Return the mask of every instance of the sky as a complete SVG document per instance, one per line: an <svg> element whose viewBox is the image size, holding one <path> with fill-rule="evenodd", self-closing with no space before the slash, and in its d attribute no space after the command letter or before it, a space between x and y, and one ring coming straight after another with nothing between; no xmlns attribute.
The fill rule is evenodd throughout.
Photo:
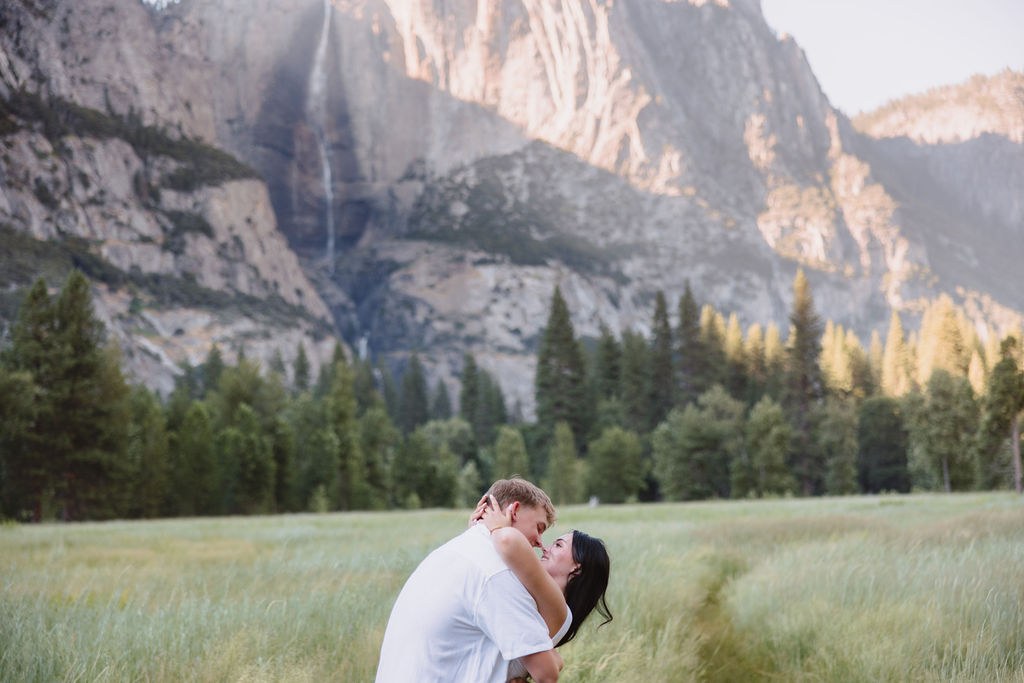
<svg viewBox="0 0 1024 683"><path fill-rule="evenodd" d="M872 109L901 96L925 91L932 87L963 82L976 73L992 75L1008 67L1024 72L1024 0L761 0L766 21L779 35L790 34L803 49L820 85L832 104L849 116Z"/></svg>

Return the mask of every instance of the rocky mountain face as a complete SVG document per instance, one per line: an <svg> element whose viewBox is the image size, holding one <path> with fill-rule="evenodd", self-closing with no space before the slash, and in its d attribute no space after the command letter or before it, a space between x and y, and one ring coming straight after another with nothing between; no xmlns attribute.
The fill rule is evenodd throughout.
<svg viewBox="0 0 1024 683"><path fill-rule="evenodd" d="M1009 73L889 106L853 124L827 103L798 45L768 28L756 0L185 0L158 11L133 0L13 0L0 9L0 94L34 93L44 102L64 102L229 153L264 183L231 166L230 179L176 189L170 179L183 163L175 154L142 153L122 136L47 135L16 116L6 133L0 223L42 239L83 237L93 252L122 271L192 279L205 290L280 301L312 322L328 315L345 339L397 362L419 348L433 377L453 378L468 349L530 413L533 357L553 287L559 283L582 335L596 335L602 320L613 329L647 329L657 289L674 303L688 280L699 299L751 322L785 324L793 274L806 269L820 313L866 336L885 327L891 308L913 315L925 300L946 291L980 322L1004 324L1020 319L1024 299L1014 265L1020 262L1024 108L1020 74ZM125 336L128 344L167 344L163 328ZM208 329L177 327L179 344L212 336ZM273 342L288 326L250 322ZM36 187L47 187L58 203L47 207ZM80 165L94 190L74 185Z"/></svg>
<svg viewBox="0 0 1024 683"><path fill-rule="evenodd" d="M977 319L987 319L999 328L1019 319L1022 312L1020 266L1024 253L1024 131L1024 74L1007 71L990 78L976 77L963 84L939 88L895 102L855 120L858 153L867 161L900 206L899 226L911 242L921 244L925 254L923 263L937 280L937 289L954 293Z"/></svg>
<svg viewBox="0 0 1024 683"><path fill-rule="evenodd" d="M329 311L278 228L267 190L258 173L224 152L187 136L185 124L172 130L168 119L151 115L156 108L172 117L190 105L172 95L188 88L173 80L175 88L161 88L163 63L149 13L142 5L105 6L101 3L13 3L1 9L0 98L0 244L7 267L0 277L5 299L13 299L40 274L57 286L67 267L78 266L94 280L94 308L121 347L128 373L167 394L181 362L200 363L216 342L230 359L240 350L267 362L277 354L293 358L301 342L316 366L331 356L335 335ZM202 127L190 119L192 131Z"/></svg>

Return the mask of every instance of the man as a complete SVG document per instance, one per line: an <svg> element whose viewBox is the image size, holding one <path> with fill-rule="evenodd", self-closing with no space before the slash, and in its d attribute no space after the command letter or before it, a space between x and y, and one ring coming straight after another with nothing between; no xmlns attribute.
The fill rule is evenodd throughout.
<svg viewBox="0 0 1024 683"><path fill-rule="evenodd" d="M478 523L429 554L408 579L394 605L383 640L376 678L377 683L443 682L505 683L509 661L520 657L536 683L557 682L561 660L553 649L547 628L531 596L502 561L493 546L486 526ZM553 523L555 515L550 499L540 488L520 478L496 481L488 491L503 509L512 509L512 526L520 530L535 548L541 546L541 534Z"/></svg>

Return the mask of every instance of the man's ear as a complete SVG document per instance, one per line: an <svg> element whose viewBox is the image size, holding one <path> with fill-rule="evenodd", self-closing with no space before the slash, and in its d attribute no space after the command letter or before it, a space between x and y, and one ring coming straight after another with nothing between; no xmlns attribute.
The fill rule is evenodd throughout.
<svg viewBox="0 0 1024 683"><path fill-rule="evenodd" d="M515 522L517 514L520 504L517 500L509 504L509 509L511 513L512 521Z"/></svg>

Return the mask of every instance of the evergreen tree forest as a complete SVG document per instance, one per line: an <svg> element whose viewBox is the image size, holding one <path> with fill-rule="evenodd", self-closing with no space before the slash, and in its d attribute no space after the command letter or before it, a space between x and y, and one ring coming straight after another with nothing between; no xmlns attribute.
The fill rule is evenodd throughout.
<svg viewBox="0 0 1024 683"><path fill-rule="evenodd" d="M75 270L55 293L39 279L21 302L18 318L0 348L0 518L22 521L69 520L471 506L494 478L520 474L544 485L557 503L652 501L1008 488L1021 492L1020 415L1024 408L1021 332L979 331L945 295L926 306L918 330L908 335L894 312L886 334L873 333L866 350L855 333L818 316L810 286L802 271L796 275L786 336L773 323L742 328L737 317L702 303L688 285L677 303L658 293L651 306L650 333L602 327L599 339L581 339L573 330L571 310L556 287L540 342L535 380L536 420L524 421L506 405L500 382L466 353L457 393L441 379L431 385L417 352L410 355L396 378L387 364L347 357L341 345L315 378L305 348L282 350L295 363L289 368L278 357L265 369L239 352L231 365L215 344L199 366L184 365L169 396L130 384L121 372L119 353L93 312L87 279Z"/></svg>

